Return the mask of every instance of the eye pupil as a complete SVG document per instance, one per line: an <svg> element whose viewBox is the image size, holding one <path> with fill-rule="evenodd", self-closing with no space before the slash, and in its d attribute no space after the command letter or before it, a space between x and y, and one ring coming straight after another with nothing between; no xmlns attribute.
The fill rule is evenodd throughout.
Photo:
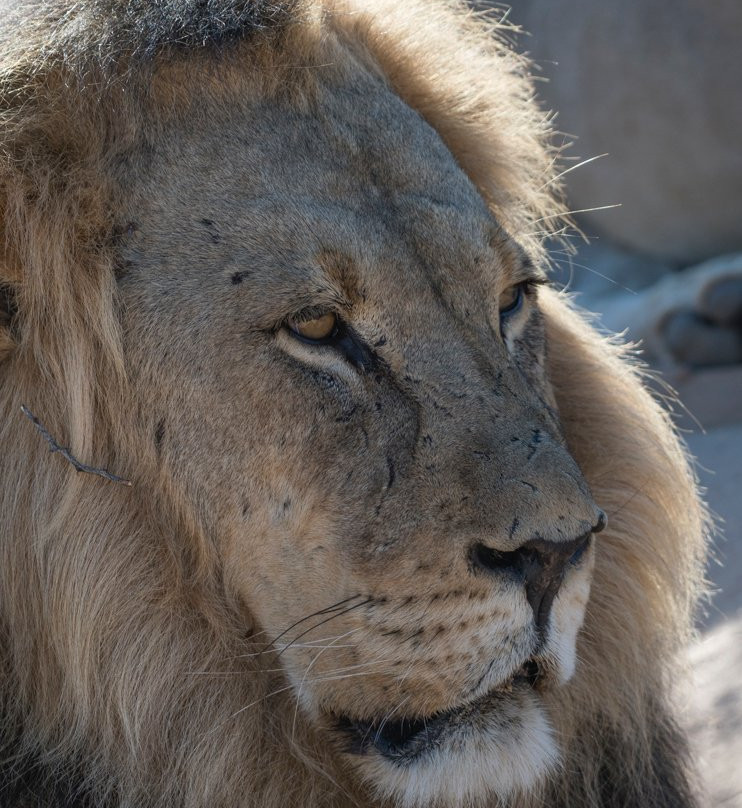
<svg viewBox="0 0 742 808"><path fill-rule="evenodd" d="M296 336L309 341L320 341L325 340L333 336L337 328L337 316L333 313L329 312L316 318L301 320L292 319L287 322L290 329Z"/></svg>

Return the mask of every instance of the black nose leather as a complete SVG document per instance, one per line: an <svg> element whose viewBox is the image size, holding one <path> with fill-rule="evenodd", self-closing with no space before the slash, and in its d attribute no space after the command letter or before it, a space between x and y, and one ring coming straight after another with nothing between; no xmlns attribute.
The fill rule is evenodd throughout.
<svg viewBox="0 0 742 808"><path fill-rule="evenodd" d="M598 519L595 525L592 529L592 533L598 533L603 531L607 525L607 516L604 511L600 510L599 513Z"/></svg>
<svg viewBox="0 0 742 808"><path fill-rule="evenodd" d="M503 574L515 576L524 583L528 601L532 609L537 627L541 630L546 626L553 601L563 580L565 569L568 563L576 564L590 545L592 531L591 531L573 540L566 542L551 542L540 539L530 540L514 551L503 552L492 549L483 544L476 544L472 547L470 556L473 565L489 573Z"/></svg>

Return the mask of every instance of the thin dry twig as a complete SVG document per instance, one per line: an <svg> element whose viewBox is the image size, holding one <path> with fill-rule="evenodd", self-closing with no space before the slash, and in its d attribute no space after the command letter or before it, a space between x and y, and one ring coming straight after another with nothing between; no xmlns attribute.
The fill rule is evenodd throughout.
<svg viewBox="0 0 742 808"><path fill-rule="evenodd" d="M21 405L21 411L34 425L43 438L46 440L50 447L51 452L60 454L79 472L90 473L104 478L112 482L118 483L130 487L132 486L132 482L109 472L105 469L93 467L82 463L73 456L68 447L63 447L55 440L42 423L25 405Z"/></svg>

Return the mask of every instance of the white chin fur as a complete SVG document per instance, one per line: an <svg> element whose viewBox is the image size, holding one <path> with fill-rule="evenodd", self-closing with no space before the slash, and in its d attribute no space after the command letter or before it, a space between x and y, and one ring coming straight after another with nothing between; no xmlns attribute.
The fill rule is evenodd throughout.
<svg viewBox="0 0 742 808"><path fill-rule="evenodd" d="M495 795L503 800L517 791L527 790L557 764L558 754L552 731L536 695L529 692L516 695L504 702L494 711L477 719L476 725L458 729L446 737L434 751L423 754L413 762L405 765L396 765L376 755L366 759L362 765L365 778L380 798L387 799L400 808L467 808L485 803Z"/></svg>

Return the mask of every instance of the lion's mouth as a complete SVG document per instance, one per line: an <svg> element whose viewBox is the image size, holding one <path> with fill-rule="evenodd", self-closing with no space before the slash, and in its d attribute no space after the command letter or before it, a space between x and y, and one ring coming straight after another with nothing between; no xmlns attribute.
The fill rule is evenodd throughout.
<svg viewBox="0 0 742 808"><path fill-rule="evenodd" d="M356 720L343 716L336 719L336 726L349 740L348 752L355 755L365 755L374 750L386 759L399 765L406 765L413 762L416 758L440 745L444 738L466 727L476 727L477 719L495 709L516 688L535 688L541 677L541 670L536 660L530 658L509 679L473 701L424 717L407 717L396 720L385 718L370 720Z"/></svg>

